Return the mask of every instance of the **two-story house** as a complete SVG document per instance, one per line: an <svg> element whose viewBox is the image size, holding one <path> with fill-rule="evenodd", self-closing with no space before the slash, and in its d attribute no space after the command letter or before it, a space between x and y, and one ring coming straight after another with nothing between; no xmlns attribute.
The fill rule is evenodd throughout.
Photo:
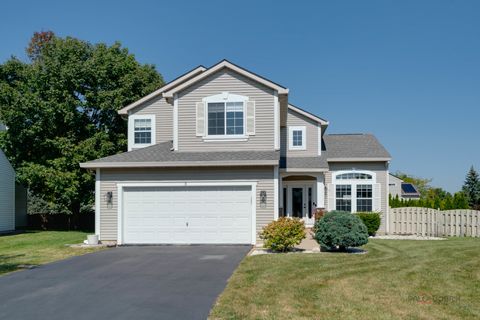
<svg viewBox="0 0 480 320"><path fill-rule="evenodd" d="M209 68L198 67L177 78L154 92L119 111L128 121L128 152L80 164L84 168L96 170L96 232L102 242L111 241L121 244L157 244L212 243L258 244L260 240L258 236L263 227L280 216L297 217L303 219L308 227L314 224L314 210L381 211L383 218L380 233L385 232L388 194L388 167L390 155L374 136L367 134L326 134L328 121L289 103L287 88L224 60Z"/></svg>

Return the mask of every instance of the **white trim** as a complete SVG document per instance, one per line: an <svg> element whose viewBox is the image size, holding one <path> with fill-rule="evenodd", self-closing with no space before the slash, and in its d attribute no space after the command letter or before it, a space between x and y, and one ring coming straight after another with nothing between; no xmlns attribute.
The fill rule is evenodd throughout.
<svg viewBox="0 0 480 320"><path fill-rule="evenodd" d="M288 129L288 140L289 150L306 150L307 139L306 132L306 126L289 126ZM293 131L302 131L302 145L300 146L293 146Z"/></svg>
<svg viewBox="0 0 480 320"><path fill-rule="evenodd" d="M252 204L251 211L252 209L252 235L251 244L255 246L256 240L256 191L257 181L253 180L245 180L243 181L208 181L204 182L198 181L170 182L159 182L137 183L117 183L117 192L118 196L117 211L117 244L120 245L124 244L123 241L124 221L123 212L123 193L125 187L177 187L200 186L251 186L252 196L251 202Z"/></svg>
<svg viewBox="0 0 480 320"><path fill-rule="evenodd" d="M254 80L266 86L278 91L279 94L288 94L289 90L259 76L250 72L231 63L225 60L224 60L219 63L198 75L187 81L173 88L169 91L163 93L163 96L167 98L172 97L174 93L178 92L186 88L216 72L224 68L230 69L244 76Z"/></svg>
<svg viewBox="0 0 480 320"><path fill-rule="evenodd" d="M229 135L224 135L226 136L218 135L219 136L212 135L201 139L205 142L244 142L249 140L249 137L247 136L241 135L243 136Z"/></svg>
<svg viewBox="0 0 480 320"><path fill-rule="evenodd" d="M280 115L278 93L277 91L274 91L274 149L279 151L280 147Z"/></svg>
<svg viewBox="0 0 480 320"><path fill-rule="evenodd" d="M271 165L278 165L278 160L248 160L239 161L234 160L230 161L177 161L155 162L94 162L80 163L80 167L83 168L93 169L96 168L125 168L148 167L155 167L159 168L166 167L192 167L197 166L201 167L222 166L248 166ZM308 170L312 171L311 169Z"/></svg>
<svg viewBox="0 0 480 320"><path fill-rule="evenodd" d="M221 92L223 93L206 97L202 99L202 102L205 103L205 113L204 117L205 125L205 129L203 141L209 142L212 141L218 141L222 139L230 139L230 141L247 141L244 139L248 138L246 131L246 124L247 120L246 111L246 104L250 99L246 96L239 95L226 92ZM221 135L208 135L208 103L224 103L224 126L225 134ZM226 133L227 129L226 104L229 103L242 103L243 117L243 134L239 135L231 134Z"/></svg>
<svg viewBox="0 0 480 320"><path fill-rule="evenodd" d="M325 120L318 117L290 104L289 103L288 108L304 116L321 124L322 125L328 125L329 123L329 122Z"/></svg>
<svg viewBox="0 0 480 320"><path fill-rule="evenodd" d="M327 172L329 171L328 168L282 168L281 167L280 172L296 173L300 172L304 173L313 172Z"/></svg>
<svg viewBox="0 0 480 320"><path fill-rule="evenodd" d="M335 181L339 181L343 183L343 182L350 183L350 182L355 183L360 181L361 182L369 182L376 183L376 173L372 171L366 170L358 170L352 169L354 170L341 170L332 172L332 183L335 183ZM358 173L367 174L372 176L372 179L337 179L337 176L344 174L348 174L349 173Z"/></svg>
<svg viewBox="0 0 480 320"><path fill-rule="evenodd" d="M176 152L178 149L178 95L174 94L173 115L174 121L173 126L173 148Z"/></svg>
<svg viewBox="0 0 480 320"><path fill-rule="evenodd" d="M208 96L202 99L202 102L209 103L216 103L237 102L245 102L249 100L249 97L228 92L222 92L222 93L214 95Z"/></svg>
<svg viewBox="0 0 480 320"><path fill-rule="evenodd" d="M369 158L354 157L350 158L327 158L328 162L378 162L389 161L392 159L390 158Z"/></svg>
<svg viewBox="0 0 480 320"><path fill-rule="evenodd" d="M142 115L144 114L140 115L130 115L128 118L128 151L130 151L135 148L142 148L150 146L156 144L156 118L154 114L148 114ZM135 140L134 129L134 121L138 119L150 119L151 121L151 143L147 144L136 144L134 138Z"/></svg>
<svg viewBox="0 0 480 320"><path fill-rule="evenodd" d="M148 101L154 98L159 95L165 91L170 89L183 81L187 78L189 78L193 76L206 70L206 68L202 66L199 66L186 74L168 83L160 88L149 94L134 102L119 110L117 114L124 115L128 115L129 111L135 108L143 103Z"/></svg>
<svg viewBox="0 0 480 320"><path fill-rule="evenodd" d="M96 168L95 181L95 233L99 238L100 240L100 222L101 208L100 204L101 198L101 176L100 168Z"/></svg>
<svg viewBox="0 0 480 320"><path fill-rule="evenodd" d="M389 211L390 207L389 202L389 186L390 174L388 169L387 168L386 175L386 182L385 193L386 199L385 197L386 207L386 212L384 213L385 217L385 221L384 219L385 225L385 233L388 234L389 234L390 230L390 222Z"/></svg>
<svg viewBox="0 0 480 320"><path fill-rule="evenodd" d="M325 208L325 179L324 174L321 174L316 176L316 182L317 204L316 208Z"/></svg>
<svg viewBox="0 0 480 320"><path fill-rule="evenodd" d="M273 171L274 177L274 220L278 220L279 215L278 210L279 212L279 173L278 166L274 166L274 173Z"/></svg>
<svg viewBox="0 0 480 320"><path fill-rule="evenodd" d="M322 132L320 124L317 124L317 134L318 144L317 149L318 147L318 155L320 156L322 152L322 136L321 132Z"/></svg>

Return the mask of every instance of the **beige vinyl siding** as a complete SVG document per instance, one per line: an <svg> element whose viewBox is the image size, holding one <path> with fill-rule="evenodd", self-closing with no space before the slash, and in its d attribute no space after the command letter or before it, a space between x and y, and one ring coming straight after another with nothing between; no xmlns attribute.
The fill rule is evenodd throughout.
<svg viewBox="0 0 480 320"><path fill-rule="evenodd" d="M193 168L179 169L162 169L158 168L128 169L102 169L101 173L100 192L101 196L100 211L100 239L104 241L117 241L117 203L118 199L117 188L118 183L144 182L203 181L215 181L258 180L256 189L257 193L256 200L256 225L257 241L259 243L258 234L264 226L274 219L274 194L273 167L261 167L251 168L232 167L228 168L213 168L197 169ZM267 191L267 204L265 208L260 207L259 196L260 191ZM113 192L113 203L111 206L107 205L102 196L109 191Z"/></svg>
<svg viewBox="0 0 480 320"><path fill-rule="evenodd" d="M0 150L0 231L7 231L15 229L15 173L11 165L2 150Z"/></svg>
<svg viewBox="0 0 480 320"><path fill-rule="evenodd" d="M386 162L350 162L342 163L338 162L336 163L329 163L329 171L325 173L325 192L326 190L325 199L325 207L328 208L328 187L332 182L332 178L336 171L347 170L352 170L353 167L357 170L368 170L374 172L376 175L376 183L379 183L381 186L381 202L382 220L380 228L378 233L385 233L385 215L388 211L388 186L387 182L388 170L386 166Z"/></svg>
<svg viewBox="0 0 480 320"><path fill-rule="evenodd" d="M156 139L156 143L159 143L173 140L173 107L171 104L167 103L165 99L161 97L158 97L153 99L134 109L130 115L155 115Z"/></svg>
<svg viewBox="0 0 480 320"><path fill-rule="evenodd" d="M281 152L282 156L293 157L305 157L318 156L318 131L317 122L314 121L288 108L286 127L282 127L280 132L281 136ZM289 150L289 131L288 126L306 126L306 150Z"/></svg>
<svg viewBox="0 0 480 320"><path fill-rule="evenodd" d="M235 72L227 69L223 69L183 90L178 95L178 151L194 151L241 150L274 150L274 99L273 90ZM220 142L216 141L205 142L202 137L196 137L195 107L197 102L201 102L203 98L222 93L222 91L249 97L249 100L255 102L255 135L250 135L248 141Z"/></svg>

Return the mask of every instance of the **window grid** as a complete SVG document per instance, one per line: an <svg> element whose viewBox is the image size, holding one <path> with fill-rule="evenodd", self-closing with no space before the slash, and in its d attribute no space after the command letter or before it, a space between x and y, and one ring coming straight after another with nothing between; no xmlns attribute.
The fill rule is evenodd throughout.
<svg viewBox="0 0 480 320"><path fill-rule="evenodd" d="M360 185L360 184L356 186L356 198L357 212L368 212L372 211L372 200L373 196L372 185Z"/></svg>
<svg viewBox="0 0 480 320"><path fill-rule="evenodd" d="M351 207L351 185L336 185L336 210L351 212L352 208Z"/></svg>
<svg viewBox="0 0 480 320"><path fill-rule="evenodd" d="M336 176L336 179L341 180L372 180L372 175L363 173L353 172L349 172L351 173L347 173L341 174Z"/></svg>
<svg viewBox="0 0 480 320"><path fill-rule="evenodd" d="M137 144L150 144L152 140L151 133L152 130L151 119L135 119L134 122L134 143Z"/></svg>
<svg viewBox="0 0 480 320"><path fill-rule="evenodd" d="M299 147L303 146L303 131L301 130L293 130L292 133L292 145L295 146Z"/></svg>
<svg viewBox="0 0 480 320"><path fill-rule="evenodd" d="M208 135L244 135L244 117L243 102L229 102L225 103L221 102L222 103L208 103Z"/></svg>

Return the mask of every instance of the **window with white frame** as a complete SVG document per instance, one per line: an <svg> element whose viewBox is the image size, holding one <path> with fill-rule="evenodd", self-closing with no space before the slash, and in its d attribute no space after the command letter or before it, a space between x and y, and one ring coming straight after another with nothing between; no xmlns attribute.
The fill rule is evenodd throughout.
<svg viewBox="0 0 480 320"><path fill-rule="evenodd" d="M135 119L134 122L134 144L151 144L152 138L152 119L141 118L139 119Z"/></svg>
<svg viewBox="0 0 480 320"><path fill-rule="evenodd" d="M334 175L335 195L335 209L338 210L350 212L369 212L374 210L374 196L375 174L371 172L359 172L353 171L351 172L339 172Z"/></svg>
<svg viewBox="0 0 480 320"><path fill-rule="evenodd" d="M244 102L211 102L207 104L208 112L208 135L244 135Z"/></svg>
<svg viewBox="0 0 480 320"><path fill-rule="evenodd" d="M289 149L292 150L305 150L306 148L306 127L304 126L290 126L289 129Z"/></svg>
<svg viewBox="0 0 480 320"><path fill-rule="evenodd" d="M132 150L134 148L140 148L148 146L155 144L155 115L130 115L129 118L129 137L128 142L129 146L129 150Z"/></svg>
<svg viewBox="0 0 480 320"><path fill-rule="evenodd" d="M368 212L372 211L373 205L373 196L372 185L370 184L357 184L356 187L356 211L359 212Z"/></svg>
<svg viewBox="0 0 480 320"><path fill-rule="evenodd" d="M352 186L350 185L336 185L336 210L351 212L352 204L352 196L351 192Z"/></svg>

